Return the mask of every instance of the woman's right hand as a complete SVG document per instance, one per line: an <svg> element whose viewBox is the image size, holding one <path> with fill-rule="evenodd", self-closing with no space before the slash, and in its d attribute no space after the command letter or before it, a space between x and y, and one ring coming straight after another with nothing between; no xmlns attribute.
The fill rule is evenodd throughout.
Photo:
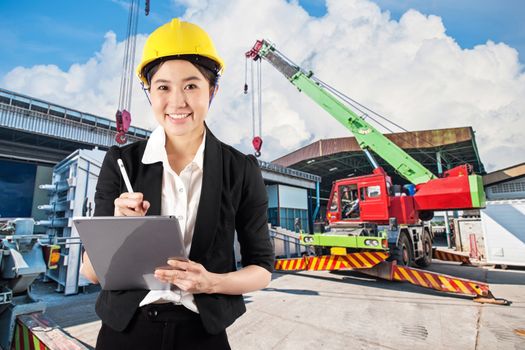
<svg viewBox="0 0 525 350"><path fill-rule="evenodd" d="M150 207L150 202L143 199L143 193L137 192L132 193L124 192L119 197L115 199L114 204L115 207L114 212L114 216L145 216L147 211Z"/></svg>

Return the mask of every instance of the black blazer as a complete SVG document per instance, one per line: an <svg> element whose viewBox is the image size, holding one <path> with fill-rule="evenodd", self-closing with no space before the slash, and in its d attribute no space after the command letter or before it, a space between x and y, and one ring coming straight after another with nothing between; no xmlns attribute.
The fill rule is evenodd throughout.
<svg viewBox="0 0 525 350"><path fill-rule="evenodd" d="M233 247L235 230L240 244L243 266L257 265L273 272L274 252L268 233L267 216L267 195L258 164L253 156L247 156L219 141L207 128L204 155L202 189L189 259L201 263L209 272L224 273L236 270ZM95 216L114 216L114 201L121 193L126 191L116 160L122 158L131 181L134 191L143 193L145 199L152 203L146 215L161 215L161 192L163 168L162 163L145 164L141 162L147 141L141 141L120 148L116 146L111 147L105 156L96 187L95 202ZM233 323L246 309L241 295L206 294L194 294L195 299L204 327L209 333L217 334ZM148 290L116 291L103 291L99 295L96 305L96 312L105 324L118 331L124 330L136 311L140 302L147 294Z"/></svg>

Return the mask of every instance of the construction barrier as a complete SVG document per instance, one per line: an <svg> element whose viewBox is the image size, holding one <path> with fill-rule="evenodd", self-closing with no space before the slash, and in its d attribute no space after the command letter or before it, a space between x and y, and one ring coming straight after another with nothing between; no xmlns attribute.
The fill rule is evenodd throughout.
<svg viewBox="0 0 525 350"><path fill-rule="evenodd" d="M17 322L15 326L13 342L12 343L12 350L49 350L49 348L42 343L28 328L19 322Z"/></svg>
<svg viewBox="0 0 525 350"><path fill-rule="evenodd" d="M61 328L52 321L39 312L29 314L19 315L15 326L14 336L11 347L12 350L57 350L61 349L76 350L87 350L88 348L78 341L64 333Z"/></svg>
<svg viewBox="0 0 525 350"><path fill-rule="evenodd" d="M474 297L473 301L483 303L489 303L501 305L510 305L509 300L495 298L491 292L487 283L459 278L451 276L404 266L398 266L395 261L391 262L385 261L371 268L358 270L359 272L388 280L392 280L404 282L408 282L415 285L444 292L466 295Z"/></svg>
<svg viewBox="0 0 525 350"><path fill-rule="evenodd" d="M276 260L274 267L276 271L298 271L302 270L315 271L326 270L330 271L344 269L360 269L373 267L385 260L388 256L388 254L383 252L363 252L359 253L354 253L343 255L308 256L300 258L288 259L280 259Z"/></svg>
<svg viewBox="0 0 525 350"><path fill-rule="evenodd" d="M389 280L408 282L415 285L444 292L466 295L474 297L474 301L484 303L490 303L509 306L510 302L504 299L498 299L493 296L487 283L464 279L419 269L403 266L398 266L395 261L392 262L386 261L388 254L381 252L363 252L343 255L318 256L306 256L302 258L276 260L275 265L275 271L314 271L327 270L329 271L347 269L358 269L359 272L369 275Z"/></svg>
<svg viewBox="0 0 525 350"><path fill-rule="evenodd" d="M464 265L472 265L472 264L468 255L464 255L463 253L448 251L441 250L434 248L433 249L433 259L439 259L437 260L447 261L460 262Z"/></svg>
<svg viewBox="0 0 525 350"><path fill-rule="evenodd" d="M399 281L406 281L412 284L440 291L462 294L472 296L488 296L490 292L488 284L477 281L468 280L418 269L395 265L393 268L393 279Z"/></svg>

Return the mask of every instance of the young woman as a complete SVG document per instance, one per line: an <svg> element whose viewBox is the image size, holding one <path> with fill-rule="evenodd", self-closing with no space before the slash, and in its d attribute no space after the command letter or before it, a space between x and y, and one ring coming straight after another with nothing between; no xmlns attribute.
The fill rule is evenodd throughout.
<svg viewBox="0 0 525 350"><path fill-rule="evenodd" d="M208 109L218 89L218 79L225 66L207 33L194 24L174 19L157 29L148 37L137 72L140 79L149 92L154 115L159 124L149 139L119 148L114 146L107 152L98 180L95 198L95 216L176 215L183 233L189 261L167 260L172 269L156 269L154 277L174 285L171 291L130 290L124 291L101 291L95 308L103 323L97 341L97 349L230 349L225 330L245 311L242 294L263 288L270 282L274 256L267 228L267 196L258 164L254 156L246 156L215 138L204 122ZM117 158L123 159L135 193L127 193L118 168ZM235 230L240 244L243 269L236 270L233 247ZM82 273L95 283L98 281L88 257L85 253Z"/></svg>

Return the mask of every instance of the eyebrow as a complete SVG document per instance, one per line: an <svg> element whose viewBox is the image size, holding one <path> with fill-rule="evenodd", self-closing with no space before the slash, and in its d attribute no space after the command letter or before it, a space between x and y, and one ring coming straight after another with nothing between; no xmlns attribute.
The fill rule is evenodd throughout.
<svg viewBox="0 0 525 350"><path fill-rule="evenodd" d="M196 76L191 76L186 78L185 77L182 81L182 82L186 82L194 80L203 80L200 77ZM168 83L172 82L170 80L162 79L156 79L151 83Z"/></svg>

